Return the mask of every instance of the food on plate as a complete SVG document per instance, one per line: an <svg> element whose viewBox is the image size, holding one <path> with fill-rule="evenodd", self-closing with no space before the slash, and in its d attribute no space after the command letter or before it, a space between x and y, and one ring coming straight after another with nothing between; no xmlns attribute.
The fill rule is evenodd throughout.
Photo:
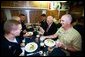
<svg viewBox="0 0 85 57"><path fill-rule="evenodd" d="M29 43L25 46L25 50L28 52L34 52L38 47L38 46L35 42L31 42Z"/></svg>
<svg viewBox="0 0 85 57"><path fill-rule="evenodd" d="M46 46L53 47L55 45L55 41L51 39L46 39L44 42Z"/></svg>

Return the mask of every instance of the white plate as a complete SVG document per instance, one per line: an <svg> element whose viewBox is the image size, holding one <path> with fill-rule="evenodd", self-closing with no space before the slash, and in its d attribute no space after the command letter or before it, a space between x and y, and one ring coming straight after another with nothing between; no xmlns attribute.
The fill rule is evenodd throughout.
<svg viewBox="0 0 85 57"><path fill-rule="evenodd" d="M31 42L29 43L25 46L25 50L28 52L34 52L38 47L38 46L35 42Z"/></svg>
<svg viewBox="0 0 85 57"><path fill-rule="evenodd" d="M46 39L44 42L46 46L53 47L55 45L55 41L51 39Z"/></svg>

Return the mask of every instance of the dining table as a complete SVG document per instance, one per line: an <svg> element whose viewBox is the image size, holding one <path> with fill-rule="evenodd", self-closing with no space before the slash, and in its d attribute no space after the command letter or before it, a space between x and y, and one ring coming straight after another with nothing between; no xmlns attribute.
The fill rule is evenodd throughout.
<svg viewBox="0 0 85 57"><path fill-rule="evenodd" d="M36 36L30 36L32 37L28 37L24 38L25 43L24 41L25 44L26 45L22 47L24 52L23 55L24 56L66 56L65 52L62 51L61 48L59 48L55 46L51 47L51 49L53 49L51 52L48 50L49 46L47 46L44 44L44 46L41 46L41 43L44 43L44 41L43 42L39 40L41 39L38 39L36 42ZM25 49L25 47L27 44L32 43L30 42L36 43L38 46L36 50L32 52L27 52Z"/></svg>
<svg viewBox="0 0 85 57"><path fill-rule="evenodd" d="M33 35L32 36L24 37L23 41L22 42L26 45L22 46L21 47L22 51L23 49L23 56L66 56L65 52L63 52L61 48L57 47L55 46L57 45L55 45L49 49L54 49L51 51L50 52L48 48L50 47L44 44L46 43L44 43L46 39L42 41L39 39L43 36L41 34L40 36L36 30L34 32L33 30ZM35 51L31 52L26 51L26 48L25 48L27 44L32 43L32 42L37 44L37 47Z"/></svg>

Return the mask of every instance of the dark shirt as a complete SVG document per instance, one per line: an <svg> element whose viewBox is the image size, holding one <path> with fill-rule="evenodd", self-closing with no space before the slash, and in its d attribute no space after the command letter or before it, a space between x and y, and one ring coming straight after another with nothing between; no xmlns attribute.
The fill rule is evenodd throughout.
<svg viewBox="0 0 85 57"><path fill-rule="evenodd" d="M58 27L56 26L58 25L53 22L49 29L47 30L49 31L46 31L48 27L48 25L46 21L42 21L40 22L41 24L42 29L43 28L45 32L44 31L44 36L51 35L56 33Z"/></svg>
<svg viewBox="0 0 85 57"><path fill-rule="evenodd" d="M57 30L58 26L57 28L57 25L53 22L49 29L47 30L49 31L46 31L48 27L46 29L44 34L45 36L55 34Z"/></svg>
<svg viewBox="0 0 85 57"><path fill-rule="evenodd" d="M4 35L4 22L6 21L2 21L1 23L0 21L0 36Z"/></svg>
<svg viewBox="0 0 85 57"><path fill-rule="evenodd" d="M26 30L26 26L23 21L22 23L21 21L22 29L22 30Z"/></svg>
<svg viewBox="0 0 85 57"><path fill-rule="evenodd" d="M40 25L45 31L47 29L48 25L46 21L44 20L39 23L42 25Z"/></svg>
<svg viewBox="0 0 85 57"><path fill-rule="evenodd" d="M44 31L44 36L52 35L55 34L58 29L58 27L59 29L61 25L59 24L57 24L53 22L49 29L47 30L49 31L46 31L48 27L48 25L46 21L42 21L40 22L41 24L42 29L43 28L45 32ZM53 39L56 40L58 38Z"/></svg>
<svg viewBox="0 0 85 57"><path fill-rule="evenodd" d="M0 40L1 44L0 42L1 46L0 44L1 47L1 51L0 49L1 55L2 56L19 56L20 55L22 51L19 44L18 43L10 42L3 36L4 37L0 37L1 42Z"/></svg>

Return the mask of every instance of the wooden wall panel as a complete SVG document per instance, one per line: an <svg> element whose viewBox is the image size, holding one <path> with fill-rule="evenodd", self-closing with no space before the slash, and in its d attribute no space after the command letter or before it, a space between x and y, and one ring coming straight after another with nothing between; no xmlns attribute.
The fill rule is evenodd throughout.
<svg viewBox="0 0 85 57"><path fill-rule="evenodd" d="M11 16L19 16L19 14L20 10L10 10L11 12Z"/></svg>
<svg viewBox="0 0 85 57"><path fill-rule="evenodd" d="M58 10L47 10L47 16L52 15L54 18L59 19L58 14Z"/></svg>
<svg viewBox="0 0 85 57"><path fill-rule="evenodd" d="M70 9L70 13L75 17L73 18L77 18L76 19L82 16L84 8L83 6L79 6L75 5L77 6L72 6Z"/></svg>
<svg viewBox="0 0 85 57"><path fill-rule="evenodd" d="M31 10L29 14L30 14L30 22L32 23L36 23L40 21L40 15L42 14L42 10Z"/></svg>

